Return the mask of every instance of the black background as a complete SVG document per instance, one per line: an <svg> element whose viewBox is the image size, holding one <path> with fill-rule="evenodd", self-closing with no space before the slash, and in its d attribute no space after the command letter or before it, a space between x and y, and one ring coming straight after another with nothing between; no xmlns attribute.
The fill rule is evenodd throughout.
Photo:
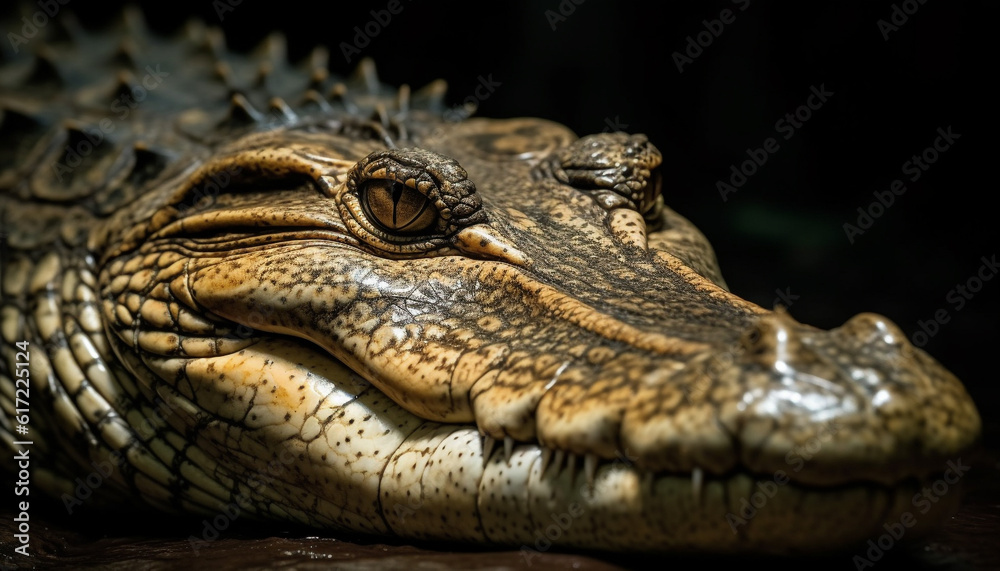
<svg viewBox="0 0 1000 571"><path fill-rule="evenodd" d="M992 83L997 69L991 48L998 14L987 2L934 0L783 3L749 0L690 3L686 5L558 0L465 3L398 0L402 9L348 62L341 51L388 1L310 4L287 0L272 3L174 0L144 6L150 26L166 32L193 15L224 30L232 49L249 49L273 29L286 32L291 57L302 57L317 43L329 46L331 72L348 74L361 57L373 57L384 82L418 87L440 77L448 80L451 105L474 93L482 76L500 83L475 113L483 117L539 116L565 123L579 134L603 131L612 122L628 131L647 133L664 154L667 204L697 223L713 243L732 291L767 308L781 300L797 320L825 328L835 327L856 313L870 310L890 317L911 337L941 309L949 316L924 347L964 381L985 414L997 394L994 370L1000 279L988 281L959 311L947 297L951 290L977 274L985 258L998 254L992 193L998 188L992 118L997 98ZM738 191L723 201L715 185L769 137L777 137L780 147ZM894 179L903 179L908 189L851 245L844 230ZM902 170L903 163L932 144L939 129L950 128L962 136L914 183ZM725 8L734 11L735 20L680 72L673 58ZM813 85L834 93L788 141L775 131L776 121L806 102ZM105 20L115 6L75 0L67 5L84 23ZM915 13L885 38L877 23L904 6ZM796 296L778 300L777 289Z"/></svg>

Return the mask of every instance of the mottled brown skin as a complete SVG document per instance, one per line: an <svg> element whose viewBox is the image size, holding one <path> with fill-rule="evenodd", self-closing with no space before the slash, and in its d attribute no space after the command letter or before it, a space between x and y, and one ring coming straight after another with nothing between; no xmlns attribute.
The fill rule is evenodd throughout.
<svg viewBox="0 0 1000 571"><path fill-rule="evenodd" d="M861 543L908 507L912 495L975 442L981 421L962 384L882 316L861 314L833 331L819 331L729 293L707 241L688 221L664 205L660 152L642 135L607 133L580 138L561 125L538 119L445 121L439 83L415 93L382 87L369 61L346 84L329 77L321 50L299 71L286 65L280 40L271 39L254 57L229 54L216 33L194 25L176 41L152 37L132 13L125 25L126 42L88 34L63 21L73 44L48 44L40 57L0 68L0 183L7 248L2 272L2 441L13 442L15 341L31 342L32 429L37 486L73 506L73 482L97 461L119 466L89 501L113 503L139 498L160 509L215 514L235 503L249 516L290 520L329 528L430 538L534 545L541 529L567 518L556 544L612 550L816 551ZM789 478L758 516L734 525L741 501L780 473ZM154 70L167 73L124 118L108 111ZM923 532L947 515L953 494L916 527Z"/></svg>

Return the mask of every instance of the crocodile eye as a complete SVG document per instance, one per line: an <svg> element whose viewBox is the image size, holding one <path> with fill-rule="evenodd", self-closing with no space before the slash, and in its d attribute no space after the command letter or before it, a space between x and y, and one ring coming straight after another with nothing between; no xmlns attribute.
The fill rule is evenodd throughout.
<svg viewBox="0 0 1000 571"><path fill-rule="evenodd" d="M397 181L382 179L371 179L359 185L359 195L361 206L371 222L387 233L396 234L417 234L434 227L437 217L437 213L430 200L423 194Z"/></svg>

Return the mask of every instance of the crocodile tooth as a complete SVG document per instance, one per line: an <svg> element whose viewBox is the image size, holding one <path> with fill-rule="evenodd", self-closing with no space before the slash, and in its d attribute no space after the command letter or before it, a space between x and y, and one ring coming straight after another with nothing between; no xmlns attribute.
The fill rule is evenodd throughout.
<svg viewBox="0 0 1000 571"><path fill-rule="evenodd" d="M508 436L504 436L504 448L505 458L508 463L510 462L512 456L514 444L514 439Z"/></svg>
<svg viewBox="0 0 1000 571"><path fill-rule="evenodd" d="M489 436L484 436L483 445L483 459L484 465L488 462L492 454L496 441L495 439Z"/></svg>
<svg viewBox="0 0 1000 571"><path fill-rule="evenodd" d="M577 458L575 454L571 453L567 453L567 457L566 462L569 469L569 477L571 483L575 483L576 479L577 469Z"/></svg>
<svg viewBox="0 0 1000 571"><path fill-rule="evenodd" d="M703 486L703 472L701 468L695 467L692 471L692 489L696 505L701 505L702 492Z"/></svg>
<svg viewBox="0 0 1000 571"><path fill-rule="evenodd" d="M558 475L562 468L564 462L565 456L565 451L558 448L555 452L555 457L553 463L554 474Z"/></svg>
<svg viewBox="0 0 1000 571"><path fill-rule="evenodd" d="M594 481L598 460L597 455L592 453L588 453L584 455L584 471L589 488L593 488Z"/></svg>
<svg viewBox="0 0 1000 571"><path fill-rule="evenodd" d="M543 446L541 449L541 466L540 477L544 477L546 471L551 461L553 452L551 449Z"/></svg>

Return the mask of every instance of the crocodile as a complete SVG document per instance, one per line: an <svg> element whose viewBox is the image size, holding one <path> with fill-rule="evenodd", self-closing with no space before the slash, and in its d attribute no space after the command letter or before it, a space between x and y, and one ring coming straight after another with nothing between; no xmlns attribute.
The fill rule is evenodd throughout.
<svg viewBox="0 0 1000 571"><path fill-rule="evenodd" d="M242 518L297 523L325 530L488 545L659 552L796 553L844 549L877 536L902 517L910 539L936 528L956 509L958 494L946 494L927 514L913 510L923 488L941 478L953 484L982 427L978 411L960 381L883 316L864 312L831 331L799 323L784 308L762 308L728 291L708 240L691 222L667 206L663 157L645 135L615 132L578 136L563 125L537 118L478 119L465 108L448 108L442 80L418 90L384 85L367 59L348 78L331 74L324 48L290 64L282 36L272 34L252 53L229 50L220 30L195 22L169 35L152 32L136 10L108 29L86 29L63 13L0 69L0 188L3 246L0 310L0 432L9 457L30 458L30 487L73 510L124 507L206 515L206 523Z"/></svg>

